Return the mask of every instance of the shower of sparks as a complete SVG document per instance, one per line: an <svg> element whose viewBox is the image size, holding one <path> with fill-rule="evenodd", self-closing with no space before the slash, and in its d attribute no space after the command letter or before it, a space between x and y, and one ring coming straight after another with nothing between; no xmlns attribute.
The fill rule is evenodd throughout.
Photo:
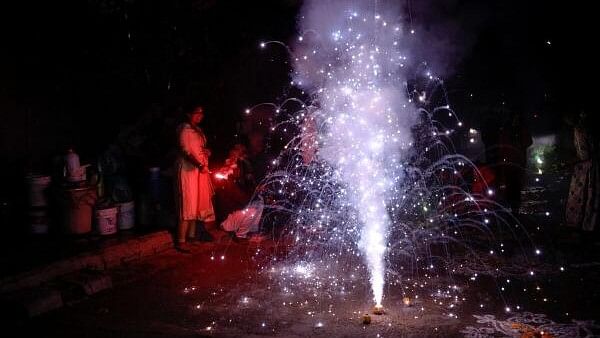
<svg viewBox="0 0 600 338"><path fill-rule="evenodd" d="M409 105L402 79L397 71L405 58L394 44L401 40L400 30L390 25L377 14L372 17L359 17L357 13L350 13L343 29L336 30L316 47L313 42L298 43L296 50L306 55L295 59L295 82L307 84L306 90L314 89L313 108L306 116L317 124L318 133L304 149L308 146L318 149L319 157L326 162L332 172L332 178L345 187L336 194L356 211L356 218L350 220L350 225L359 237L358 246L362 253L369 270L374 302L379 305L382 301L385 275L385 258L390 220L387 209L404 178L404 169L402 164L411 143L410 127L415 121L415 106Z"/></svg>
<svg viewBox="0 0 600 338"><path fill-rule="evenodd" d="M448 262L449 246L468 247L466 236L473 242L479 237L491 256L503 253L505 248L491 238L494 228L517 224L494 200L494 190L486 185L481 192L471 192L471 178L483 180L476 167L465 157L454 153L453 138L461 135L469 138L478 132L473 129L462 130L463 124L451 109L442 82L426 65L413 62L408 52L402 49L409 39L418 38L418 34L378 12L347 10L338 27L326 32L307 31L299 35L291 48L278 41L259 42L260 49L284 46L293 62L291 86L301 92L300 98L289 98L280 104L262 104L246 109L245 116L265 107L273 108L274 116L270 138L283 144L281 154L270 163L273 169L258 189L267 203L263 219L287 222L286 235L294 243L286 261L268 265L268 272L278 274L284 295L296 296L298 288L318 299L321 291L343 295L355 291L357 281L369 279L371 297L376 305L382 305L386 288L398 288L411 305L420 301L418 292L434 286L428 283L443 272ZM434 303L448 307L448 316L456 319L455 308L464 298L457 296L461 289L454 285L431 291ZM515 239L527 242L528 238L523 227L516 227ZM446 256L432 253L432 247L441 247ZM297 300L298 304L308 304L306 300ZM473 261L485 261L482 256Z"/></svg>

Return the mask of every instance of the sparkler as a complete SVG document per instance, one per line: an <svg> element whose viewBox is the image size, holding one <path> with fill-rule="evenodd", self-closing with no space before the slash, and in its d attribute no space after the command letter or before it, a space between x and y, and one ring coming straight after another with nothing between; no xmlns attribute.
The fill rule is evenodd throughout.
<svg viewBox="0 0 600 338"><path fill-rule="evenodd" d="M219 172L218 172L214 174L214 177L219 180L224 180L228 178L228 175L223 174Z"/></svg>

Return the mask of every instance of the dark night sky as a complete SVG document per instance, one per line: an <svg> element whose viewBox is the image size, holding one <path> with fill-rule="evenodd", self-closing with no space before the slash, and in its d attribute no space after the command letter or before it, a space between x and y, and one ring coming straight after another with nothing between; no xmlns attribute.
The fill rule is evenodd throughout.
<svg viewBox="0 0 600 338"><path fill-rule="evenodd" d="M295 32L295 17L302 2L293 0L237 1L192 1L88 0L84 1L48 2L21 9L23 18L15 31L16 45L12 50L16 59L16 71L9 66L2 81L2 130L0 148L9 174L29 169L44 170L49 156L58 153L69 143L74 143L85 158L101 151L112 141L123 127L135 123L155 105L170 118L176 117L176 106L190 98L200 98L209 108L207 127L214 143L228 148L241 111L248 105L266 101L275 101L283 94L289 67L282 62L284 55L273 52L266 55L257 48L258 41L269 39L288 40ZM503 102L531 117L530 124L534 131L549 132L561 125L560 114L583 102L575 99L583 89L589 90L585 81L592 57L587 51L591 11L574 2L497 0L487 1L464 0L440 1L405 1L405 17L452 47L447 49L448 69L444 70L448 89L458 110L466 119ZM467 95L474 92L477 96L469 102Z"/></svg>

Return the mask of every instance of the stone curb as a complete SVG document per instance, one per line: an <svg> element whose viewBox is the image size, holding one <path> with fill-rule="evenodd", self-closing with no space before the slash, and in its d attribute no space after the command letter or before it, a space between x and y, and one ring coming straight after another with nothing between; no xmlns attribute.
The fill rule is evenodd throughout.
<svg viewBox="0 0 600 338"><path fill-rule="evenodd" d="M181 259L193 259L194 255L213 251L217 246L226 244L207 243L191 247L191 254L182 254L173 249L169 241L162 240L163 236L154 236L137 243L130 241L133 247L127 248L121 245L117 245L99 251L103 259L105 270L84 268L71 273L57 276L36 286L19 289L15 291L0 294L0 324L4 321L18 321L23 323L28 319L65 306L78 303L99 292L110 289L115 285L130 283L140 278L139 269L136 269L137 263L135 257L150 259L155 258L164 262L165 258L170 262L150 270L145 264L140 265L145 271L145 275L152 274L177 264L173 257ZM154 255L154 253L166 253L166 256ZM116 263L120 256L121 265ZM145 261L139 258L138 262ZM88 254L84 258L89 259ZM126 264L130 262L134 264Z"/></svg>
<svg viewBox="0 0 600 338"><path fill-rule="evenodd" d="M173 248L173 242L171 234L167 230L134 238L100 249L56 262L44 267L37 268L25 273L6 278L0 281L0 314L4 319L22 321L62 307L66 304L75 304L97 293L136 279L130 272L131 268L136 266L135 262L152 256L162 259L157 254ZM222 236L215 242L192 246L191 251L192 255L182 254L174 250L166 257L192 257L203 252L209 252L220 246L233 244L229 236ZM163 266L148 272L153 273L166 267ZM261 242L248 244L259 245ZM124 270L119 272L122 265Z"/></svg>
<svg viewBox="0 0 600 338"><path fill-rule="evenodd" d="M6 278L0 281L0 314L10 313L10 318L19 320L29 317L29 318L60 308L66 303L72 303L101 291L112 288L113 284L112 277L105 271L117 266L162 252L172 247L172 237L167 230L135 238L91 252L82 254L53 263L30 271Z"/></svg>
<svg viewBox="0 0 600 338"><path fill-rule="evenodd" d="M48 287L39 287L33 289L21 290L7 294L2 296L0 311L2 314L2 323L7 322L29 318L60 308L64 305L62 295L60 291L54 288Z"/></svg>
<svg viewBox="0 0 600 338"><path fill-rule="evenodd" d="M33 288L58 277L70 274L83 269L96 270L106 270L135 260L162 252L173 246L172 235L167 231L160 231L135 238L92 252L82 254L55 262L17 275L6 277L0 281L0 294L11 293L28 288Z"/></svg>

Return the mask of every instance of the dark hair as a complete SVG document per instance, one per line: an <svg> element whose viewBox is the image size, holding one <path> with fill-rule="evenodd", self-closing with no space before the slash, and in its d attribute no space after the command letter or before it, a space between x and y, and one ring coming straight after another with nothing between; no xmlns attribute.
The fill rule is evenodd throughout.
<svg viewBox="0 0 600 338"><path fill-rule="evenodd" d="M185 112L187 115L191 115L199 108L201 109L204 114L204 106L199 104L197 104L186 108L185 111Z"/></svg>

